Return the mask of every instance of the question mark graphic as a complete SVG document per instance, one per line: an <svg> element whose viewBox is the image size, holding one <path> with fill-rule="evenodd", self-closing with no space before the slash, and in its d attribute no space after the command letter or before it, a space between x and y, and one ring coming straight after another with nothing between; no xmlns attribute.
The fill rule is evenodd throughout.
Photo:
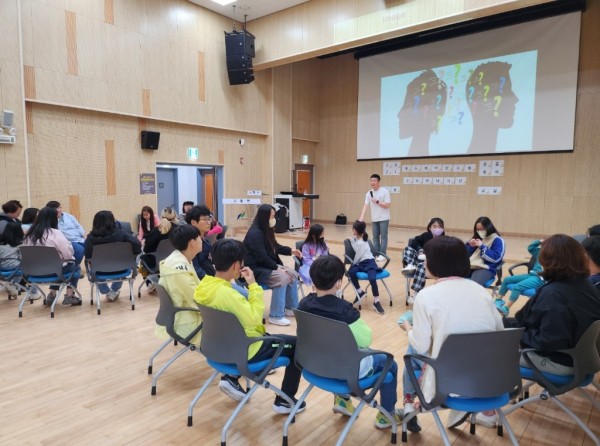
<svg viewBox="0 0 600 446"><path fill-rule="evenodd" d="M498 109L502 101L502 97L498 95L494 97L495 104L494 111L494 116L497 117L498 117L499 113L498 114Z"/></svg>
<svg viewBox="0 0 600 446"><path fill-rule="evenodd" d="M455 87L451 86L449 87L450 95L449 93L449 98L452 99L452 95L454 88Z"/></svg>
<svg viewBox="0 0 600 446"><path fill-rule="evenodd" d="M443 71L445 70L441 70L440 73L439 77L438 78L438 89L440 89L442 88L441 84L442 80L443 77L445 72Z"/></svg>
<svg viewBox="0 0 600 446"><path fill-rule="evenodd" d="M464 114L465 113L461 111L458 113L459 117L459 125L462 125L462 121Z"/></svg>
<svg viewBox="0 0 600 446"><path fill-rule="evenodd" d="M427 87L427 83L421 83L421 95L424 95L425 93L425 91Z"/></svg>
<svg viewBox="0 0 600 446"><path fill-rule="evenodd" d="M479 77L479 85L483 84L482 83L482 79L484 75L483 71L478 73Z"/></svg>
<svg viewBox="0 0 600 446"><path fill-rule="evenodd" d="M418 96L414 96L414 101L413 112L415 115L418 114L418 108L420 101L420 96L416 95Z"/></svg>
<svg viewBox="0 0 600 446"><path fill-rule="evenodd" d="M468 100L470 104L472 102L475 89L474 85L469 87L469 91Z"/></svg>
<svg viewBox="0 0 600 446"><path fill-rule="evenodd" d="M489 92L490 88L489 85L485 85L484 88L484 102L487 102L487 96Z"/></svg>
<svg viewBox="0 0 600 446"><path fill-rule="evenodd" d="M440 105L442 97L441 94L438 94L436 97L436 109L438 110L440 109Z"/></svg>
<svg viewBox="0 0 600 446"><path fill-rule="evenodd" d="M456 85L458 82L458 76L461 69L461 65L459 64L455 64L455 69L456 69L455 73L454 82Z"/></svg>
<svg viewBox="0 0 600 446"><path fill-rule="evenodd" d="M499 78L500 82L499 88L499 92L501 95L503 91L503 87L506 81L506 77L502 76Z"/></svg>
<svg viewBox="0 0 600 446"><path fill-rule="evenodd" d="M441 122L442 118L442 115L437 115L437 119L435 131L437 133L440 127Z"/></svg>

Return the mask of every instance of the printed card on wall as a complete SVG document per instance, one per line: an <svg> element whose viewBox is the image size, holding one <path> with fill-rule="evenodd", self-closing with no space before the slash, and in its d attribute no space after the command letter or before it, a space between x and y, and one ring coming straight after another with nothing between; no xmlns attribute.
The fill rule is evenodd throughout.
<svg viewBox="0 0 600 446"><path fill-rule="evenodd" d="M396 194L400 193L400 186L390 186L388 187L387 188L390 193L392 193Z"/></svg>
<svg viewBox="0 0 600 446"><path fill-rule="evenodd" d="M423 165L422 166L422 172L427 172L431 171L431 165L429 164L425 164Z"/></svg>
<svg viewBox="0 0 600 446"><path fill-rule="evenodd" d="M411 165L403 164L402 167L402 172L411 172Z"/></svg>
<svg viewBox="0 0 600 446"><path fill-rule="evenodd" d="M492 167L491 176L503 176L504 168L505 167L502 165L497 166L495 165Z"/></svg>
<svg viewBox="0 0 600 446"><path fill-rule="evenodd" d="M418 185L422 184L422 177L417 177L413 178L413 184Z"/></svg>
<svg viewBox="0 0 600 446"><path fill-rule="evenodd" d="M479 176L490 176L492 171L491 161L480 161L479 168Z"/></svg>
<svg viewBox="0 0 600 446"><path fill-rule="evenodd" d="M475 172L476 168L476 165L474 164L467 164L466 163L464 172Z"/></svg>
<svg viewBox="0 0 600 446"><path fill-rule="evenodd" d="M489 194L492 195L501 195L502 193L502 187L498 187L499 186L495 187L489 187Z"/></svg>
<svg viewBox="0 0 600 446"><path fill-rule="evenodd" d="M396 161L392 162L384 162L383 165L383 174L386 175L399 175L401 170L401 163Z"/></svg>
<svg viewBox="0 0 600 446"><path fill-rule="evenodd" d="M432 171L434 172L438 172L442 171L442 165L440 164L433 164L432 167Z"/></svg>
<svg viewBox="0 0 600 446"><path fill-rule="evenodd" d="M411 177L404 177L403 180L403 184L408 185L413 184L413 178Z"/></svg>
<svg viewBox="0 0 600 446"><path fill-rule="evenodd" d="M442 185L443 183L443 178L441 177L437 177L433 178L433 184L436 185Z"/></svg>
<svg viewBox="0 0 600 446"><path fill-rule="evenodd" d="M247 190L247 195L250 196L262 196L262 191L260 190Z"/></svg>
<svg viewBox="0 0 600 446"><path fill-rule="evenodd" d="M453 165L453 172L463 172L464 170L464 164L457 164Z"/></svg>
<svg viewBox="0 0 600 446"><path fill-rule="evenodd" d="M478 195L488 195L488 187L483 187L479 186L477 191Z"/></svg>
<svg viewBox="0 0 600 446"><path fill-rule="evenodd" d="M432 183L432 178L430 177L424 177L422 183L422 184L427 185L431 185Z"/></svg>
<svg viewBox="0 0 600 446"><path fill-rule="evenodd" d="M443 165L442 166L442 171L445 172L452 172L453 166L452 164L445 164Z"/></svg>
<svg viewBox="0 0 600 446"><path fill-rule="evenodd" d="M455 184L458 185L465 185L466 183L466 177L456 177L455 180Z"/></svg>
<svg viewBox="0 0 600 446"><path fill-rule="evenodd" d="M421 170L421 165L412 165L411 168L411 172L420 172Z"/></svg>
<svg viewBox="0 0 600 446"><path fill-rule="evenodd" d="M455 183L455 178L453 177L447 177L445 178L444 179L444 185L454 185Z"/></svg>

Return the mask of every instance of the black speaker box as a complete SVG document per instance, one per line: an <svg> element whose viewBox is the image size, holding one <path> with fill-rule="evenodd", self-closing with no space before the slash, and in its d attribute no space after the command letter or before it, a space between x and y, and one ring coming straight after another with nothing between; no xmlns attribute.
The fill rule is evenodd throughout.
<svg viewBox="0 0 600 446"><path fill-rule="evenodd" d="M245 70L252 69L252 59L248 55L244 54L237 54L235 55L229 55L226 57L227 69L228 71L237 70Z"/></svg>
<svg viewBox="0 0 600 446"><path fill-rule="evenodd" d="M255 36L247 31L243 30L241 31L234 31L230 33L225 33L226 52L227 56L239 54L246 54L251 58L255 57L255 45L254 47Z"/></svg>
<svg viewBox="0 0 600 446"><path fill-rule="evenodd" d="M141 131L141 149L148 149L157 150L159 144L160 134L159 132L145 131Z"/></svg>
<svg viewBox="0 0 600 446"><path fill-rule="evenodd" d="M254 81L255 79L252 69L248 70L236 70L228 71L229 85L237 85L248 84Z"/></svg>

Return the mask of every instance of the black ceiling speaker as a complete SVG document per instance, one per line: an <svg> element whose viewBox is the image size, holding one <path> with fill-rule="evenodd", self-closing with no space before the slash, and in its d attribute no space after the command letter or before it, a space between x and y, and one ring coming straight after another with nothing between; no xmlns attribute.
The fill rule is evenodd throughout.
<svg viewBox="0 0 600 446"><path fill-rule="evenodd" d="M157 150L159 144L160 134L159 132L145 131L141 131L141 148L146 149Z"/></svg>
<svg viewBox="0 0 600 446"><path fill-rule="evenodd" d="M255 57L255 45L254 47L255 36L245 30L239 31L234 30L230 33L225 32L226 56L226 61L229 81L230 85L248 84L254 80L254 76L252 66L252 58Z"/></svg>

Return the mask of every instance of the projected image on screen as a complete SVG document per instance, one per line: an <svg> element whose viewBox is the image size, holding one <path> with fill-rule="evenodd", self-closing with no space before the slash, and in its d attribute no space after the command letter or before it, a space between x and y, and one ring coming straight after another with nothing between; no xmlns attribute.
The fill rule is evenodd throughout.
<svg viewBox="0 0 600 446"><path fill-rule="evenodd" d="M357 159L361 160L481 155L496 155L502 153L526 153L574 150L574 138L581 14L577 12L416 46L363 58L359 62L358 114L357 119Z"/></svg>
<svg viewBox="0 0 600 446"><path fill-rule="evenodd" d="M461 63L382 78L381 85L380 157L398 157L439 156L457 154L479 154L493 152L523 152L532 150L537 51Z"/></svg>

